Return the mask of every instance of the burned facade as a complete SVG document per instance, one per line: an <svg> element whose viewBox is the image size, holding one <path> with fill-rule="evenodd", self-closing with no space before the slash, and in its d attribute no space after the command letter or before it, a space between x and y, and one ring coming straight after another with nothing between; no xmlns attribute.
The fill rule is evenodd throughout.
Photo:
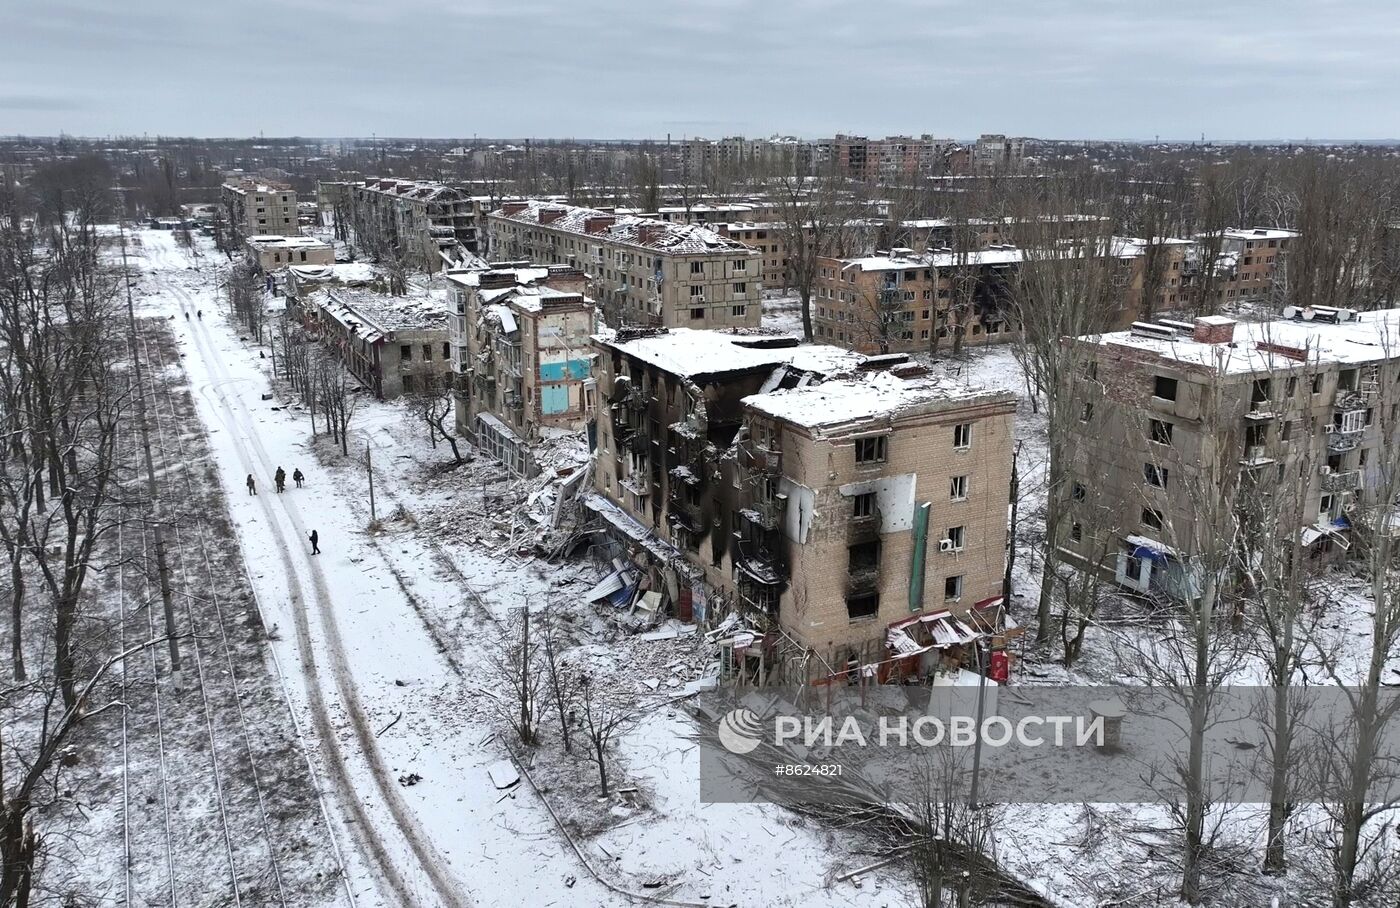
<svg viewBox="0 0 1400 908"><path fill-rule="evenodd" d="M793 339L748 337L717 332L642 330L594 338L599 352L595 509L632 537L667 546L688 579L687 608L701 595L711 622L727 609L762 637L753 643L772 667L784 659L805 675L842 675L856 666L890 666L890 627L917 615L957 617L1000 607L1014 395L945 386L899 356L871 359L826 345L798 345Z"/></svg>

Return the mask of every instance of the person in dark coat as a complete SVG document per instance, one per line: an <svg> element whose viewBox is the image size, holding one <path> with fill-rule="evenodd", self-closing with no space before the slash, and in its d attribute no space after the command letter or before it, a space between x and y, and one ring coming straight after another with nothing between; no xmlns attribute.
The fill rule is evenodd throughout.
<svg viewBox="0 0 1400 908"><path fill-rule="evenodd" d="M296 487L301 488L303 484L304 476L298 467L292 474Z"/></svg>
<svg viewBox="0 0 1400 908"><path fill-rule="evenodd" d="M309 535L309 539L312 546L312 554L320 554L318 543L318 539L319 539L317 531L313 529Z"/></svg>
<svg viewBox="0 0 1400 908"><path fill-rule="evenodd" d="M249 495L256 495L256 490L255 481L252 474L248 474L246 481L247 490Z"/></svg>
<svg viewBox="0 0 1400 908"><path fill-rule="evenodd" d="M286 474L283 468L279 466L274 475L276 493L282 493L285 488L285 484Z"/></svg>

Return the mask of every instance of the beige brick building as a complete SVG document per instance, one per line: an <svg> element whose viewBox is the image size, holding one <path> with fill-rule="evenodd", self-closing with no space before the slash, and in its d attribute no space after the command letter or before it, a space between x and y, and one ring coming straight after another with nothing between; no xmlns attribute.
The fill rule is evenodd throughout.
<svg viewBox="0 0 1400 908"><path fill-rule="evenodd" d="M300 234L297 193L285 184L260 182L252 180L224 183L221 189L221 199L227 210L230 224L239 239L257 235L277 235L294 236Z"/></svg>
<svg viewBox="0 0 1400 908"><path fill-rule="evenodd" d="M608 323L700 328L759 327L761 319L762 254L752 247L700 225L674 223L540 201L509 202L487 216L490 255L494 258L569 265L587 272L593 280L593 293Z"/></svg>
<svg viewBox="0 0 1400 908"><path fill-rule="evenodd" d="M299 302L305 325L339 356L347 369L380 399L393 399L405 394L446 391L452 384L446 317L441 300L426 296L394 297L364 289L338 288L314 292Z"/></svg>
<svg viewBox="0 0 1400 908"><path fill-rule="evenodd" d="M1282 228L1232 228L1218 234L1203 234L1197 237L1198 245L1190 254L1185 265L1188 291L1194 302L1200 294L1209 292L1201 275L1203 247L1207 244L1219 243L1212 299L1202 301L1206 309L1252 303L1265 304L1278 301L1275 293L1284 274L1284 260L1300 232Z"/></svg>
<svg viewBox="0 0 1400 908"><path fill-rule="evenodd" d="M1379 339L1400 330L1400 309L1362 313L1318 307L1305 314L1290 307L1279 321L1241 324L1220 316L1137 325L1131 330L1082 339L1093 361L1075 386L1072 407L1084 424L1074 457L1072 489L1067 493L1071 515L1057 544L1074 562L1097 567L1128 590L1188 599L1198 591L1192 559L1221 529L1201 525L1199 495L1229 496L1244 482L1257 489L1283 488L1302 497L1303 522L1296 528L1309 558L1320 559L1346 548L1353 506L1373 504L1381 473L1382 424L1395 424L1394 383L1400 380L1400 350L1387 350ZM1230 464L1222 489L1201 464Z"/></svg>
<svg viewBox="0 0 1400 908"><path fill-rule="evenodd" d="M263 235L248 237L245 244L248 260L264 272L271 272L290 265L304 265L315 266L334 265L334 248L328 243L306 236Z"/></svg>
<svg viewBox="0 0 1400 908"><path fill-rule="evenodd" d="M592 379L593 348L589 339L595 328L594 303L584 294L586 279L582 272L564 265L537 267L524 263L498 263L490 268L449 272L448 339L452 349L457 431L520 474L534 472L530 446L539 440L542 428L583 431Z"/></svg>
<svg viewBox="0 0 1400 908"><path fill-rule="evenodd" d="M769 665L782 661L778 653L817 655L806 664L819 676L870 664L883 675L929 669L925 620L992 625L999 607L1004 563L1014 395L946 385L899 358L879 362L827 345L798 346L792 339L752 338L682 329L664 333L645 331L599 337L596 489L628 536L653 540L671 554L662 560L683 566L683 583L704 588L711 619L723 603L766 631ZM909 648L892 653L891 628L913 619Z"/></svg>

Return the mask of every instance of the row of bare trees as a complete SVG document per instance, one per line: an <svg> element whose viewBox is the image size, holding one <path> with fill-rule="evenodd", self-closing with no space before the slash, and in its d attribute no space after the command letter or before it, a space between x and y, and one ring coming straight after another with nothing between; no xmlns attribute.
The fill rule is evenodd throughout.
<svg viewBox="0 0 1400 908"><path fill-rule="evenodd" d="M106 709L88 703L102 676L120 657L102 653L103 630L85 609L92 576L117 564L107 544L134 496L126 481L132 468L126 427L135 391L127 359L128 321L120 303L120 271L104 260L97 225L110 212L95 181L98 168L74 167L67 177L35 181L41 219L25 219L26 200L0 188L0 536L10 568L0 586L9 607L5 630L11 683L0 694L0 905L24 904L34 887L34 867L41 841L32 824L33 811L42 807L57 757L84 718Z"/></svg>
<svg viewBox="0 0 1400 908"><path fill-rule="evenodd" d="M489 654L489 671L502 695L493 701L499 720L513 731L523 746L534 747L542 743L542 729L552 723L564 754L572 754L576 734L582 737L587 747L587 756L597 771L601 796L606 797L610 794L610 752L618 737L637 720L639 713L635 705L606 686L567 652L568 645L556 616L546 611L531 613L527 606L516 610L502 628Z"/></svg>

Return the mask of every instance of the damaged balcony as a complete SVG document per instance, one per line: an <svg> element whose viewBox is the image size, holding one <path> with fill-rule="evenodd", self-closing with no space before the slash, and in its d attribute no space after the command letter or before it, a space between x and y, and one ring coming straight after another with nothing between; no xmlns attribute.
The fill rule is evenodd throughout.
<svg viewBox="0 0 1400 908"><path fill-rule="evenodd" d="M772 538L773 534L761 533L755 536L736 531L732 536L732 554L739 580L766 586L784 586L788 576L786 562L780 549Z"/></svg>
<svg viewBox="0 0 1400 908"><path fill-rule="evenodd" d="M1344 492L1354 492L1361 486L1361 471L1333 472L1324 467L1322 476L1321 485L1323 492L1329 493Z"/></svg>

